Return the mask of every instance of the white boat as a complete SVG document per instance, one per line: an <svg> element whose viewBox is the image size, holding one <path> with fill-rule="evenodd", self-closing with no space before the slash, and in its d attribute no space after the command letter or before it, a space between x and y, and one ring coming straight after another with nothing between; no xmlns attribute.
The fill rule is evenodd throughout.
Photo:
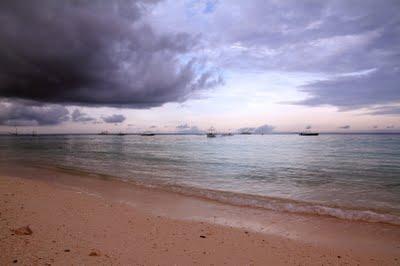
<svg viewBox="0 0 400 266"><path fill-rule="evenodd" d="M207 131L209 132L205 135L209 138L213 138L216 137L216 132L214 127L212 127Z"/></svg>

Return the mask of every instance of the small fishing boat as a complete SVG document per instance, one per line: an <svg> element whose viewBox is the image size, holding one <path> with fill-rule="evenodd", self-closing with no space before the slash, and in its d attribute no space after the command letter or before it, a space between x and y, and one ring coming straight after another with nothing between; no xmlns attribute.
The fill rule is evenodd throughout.
<svg viewBox="0 0 400 266"><path fill-rule="evenodd" d="M216 133L215 128L211 127L206 135L208 138L212 138L216 137Z"/></svg>
<svg viewBox="0 0 400 266"><path fill-rule="evenodd" d="M154 136L155 134L151 132L144 132L139 135L141 136Z"/></svg>
<svg viewBox="0 0 400 266"><path fill-rule="evenodd" d="M318 136L319 134L320 133L312 132L302 132L298 134L301 136Z"/></svg>

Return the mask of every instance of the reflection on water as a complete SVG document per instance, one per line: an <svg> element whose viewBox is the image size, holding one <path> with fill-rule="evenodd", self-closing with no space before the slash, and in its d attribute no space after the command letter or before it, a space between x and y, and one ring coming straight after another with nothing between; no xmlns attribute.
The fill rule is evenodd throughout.
<svg viewBox="0 0 400 266"><path fill-rule="evenodd" d="M142 182L202 188L297 200L351 208L377 209L400 214L400 135L322 135L318 137L302 137L295 135L279 135L219 137L210 139L203 136L156 136L152 137L130 136L88 136L66 135L62 136L19 137L0 137L0 159L3 163L12 161L46 165L55 165L110 175Z"/></svg>

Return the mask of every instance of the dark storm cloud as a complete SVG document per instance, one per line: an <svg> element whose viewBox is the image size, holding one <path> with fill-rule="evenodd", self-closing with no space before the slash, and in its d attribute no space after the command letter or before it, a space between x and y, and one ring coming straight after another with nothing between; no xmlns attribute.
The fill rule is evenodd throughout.
<svg viewBox="0 0 400 266"><path fill-rule="evenodd" d="M352 127L349 125L343 125L345 126L340 126L339 129L349 129Z"/></svg>
<svg viewBox="0 0 400 266"><path fill-rule="evenodd" d="M124 115L118 114L113 114L113 115L105 117L102 117L103 121L107 123L121 123L126 120L126 117Z"/></svg>
<svg viewBox="0 0 400 266"><path fill-rule="evenodd" d="M135 0L129 1L95 1L3 0L0 5L0 97L11 99L27 99L45 103L85 105L119 106L141 108L159 106L167 102L178 102L184 100L197 91L217 85L222 80L211 72L200 70L200 63L186 54L195 46L196 39L188 34L180 33L164 35L157 33L148 25L143 22L142 17L154 1Z"/></svg>
<svg viewBox="0 0 400 266"><path fill-rule="evenodd" d="M95 119L89 116L85 113L82 112L78 109L76 109L72 112L71 116L71 120L74 122L87 122L94 121Z"/></svg>
<svg viewBox="0 0 400 266"><path fill-rule="evenodd" d="M47 125L57 125L68 120L69 116L68 117L69 111L65 107L58 105L32 105L21 102L0 102L0 125L15 126L24 126Z"/></svg>

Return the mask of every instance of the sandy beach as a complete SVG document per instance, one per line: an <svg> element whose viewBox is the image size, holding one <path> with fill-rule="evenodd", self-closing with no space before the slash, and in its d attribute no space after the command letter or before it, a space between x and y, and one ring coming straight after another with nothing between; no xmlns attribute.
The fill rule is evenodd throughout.
<svg viewBox="0 0 400 266"><path fill-rule="evenodd" d="M44 179L26 178L27 172L11 175L6 171L0 177L0 238L0 265L18 264L23 265L92 265L96 264L105 265L400 265L400 242L399 233L400 229L394 226L364 223L344 223L337 219L331 219L310 226L320 233L314 234L305 227L311 221L305 221L301 227L301 219L284 219L278 214L267 214L272 220L265 220L264 228L276 223L292 227L297 225L297 237L281 230L253 230L255 227L225 222L223 223L210 219L193 219L196 215L189 215L192 219L182 218L186 215L168 215L169 211L167 205L176 206L175 213L186 212L178 206L177 201L184 202L183 196L130 188L130 192L141 199L145 198L141 204L139 198L122 201L119 197L99 193L102 182L112 186L112 182L108 181L82 178L82 190L78 190L70 183L54 182ZM231 210L224 213L235 212L230 206L218 205L214 210L201 207L200 199L185 199L191 202L188 210L198 208L209 213L203 217L224 216L216 210ZM163 212L151 210L168 202ZM123 194L123 183L113 189ZM97 189L87 190L89 182L94 189L93 184L97 184ZM248 221L252 221L251 215L243 212ZM252 210L255 216L257 210Z"/></svg>
<svg viewBox="0 0 400 266"><path fill-rule="evenodd" d="M400 266L400 1L324 0L226 0L0 0L0 266L7 265L211 265L310 266L343 265Z"/></svg>

